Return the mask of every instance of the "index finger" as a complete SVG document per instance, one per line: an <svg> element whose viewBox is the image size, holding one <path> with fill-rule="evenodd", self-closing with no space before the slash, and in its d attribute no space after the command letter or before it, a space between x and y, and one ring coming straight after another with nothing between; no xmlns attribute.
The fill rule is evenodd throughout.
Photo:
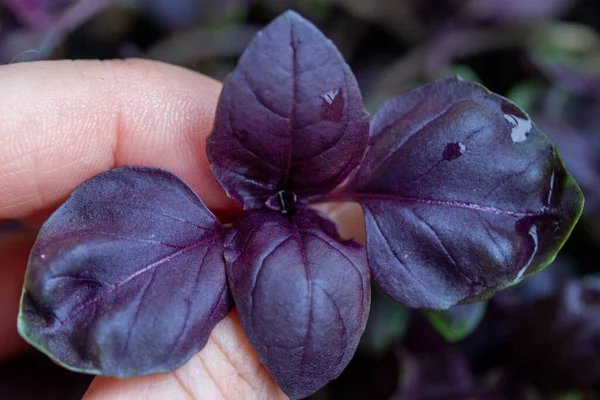
<svg viewBox="0 0 600 400"><path fill-rule="evenodd" d="M0 207L0 218L19 218L58 204L78 185L97 174L112 168L127 165L157 166L174 172L193 188L212 211L226 213L237 208L235 203L227 197L210 173L204 147L205 139L211 129L221 85L212 79L185 69L153 61L139 60L118 61L52 61L4 66L0 67Z"/></svg>

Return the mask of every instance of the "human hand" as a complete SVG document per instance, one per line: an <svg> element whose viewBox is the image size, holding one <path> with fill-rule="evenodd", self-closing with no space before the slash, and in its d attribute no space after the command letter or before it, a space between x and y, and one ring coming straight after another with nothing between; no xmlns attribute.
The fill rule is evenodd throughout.
<svg viewBox="0 0 600 400"><path fill-rule="evenodd" d="M239 206L228 198L209 172L204 143L210 131L221 85L207 77L181 68L144 60L120 61L66 61L19 64L0 67L0 164L0 219L17 218L25 220L29 226L38 227L75 187L97 174L123 165L143 165L160 167L174 172L193 188L217 216L230 218L240 212ZM96 378L85 396L85 400L118 399L273 399L286 398L259 361L243 333L236 312L232 312L214 328L206 347L175 372L130 379ZM0 241L0 350L0 361L27 347L16 332L16 317L27 258L36 236L34 231L10 234ZM347 219L356 215L349 207L326 210L334 220ZM345 223L344 228L356 225Z"/></svg>

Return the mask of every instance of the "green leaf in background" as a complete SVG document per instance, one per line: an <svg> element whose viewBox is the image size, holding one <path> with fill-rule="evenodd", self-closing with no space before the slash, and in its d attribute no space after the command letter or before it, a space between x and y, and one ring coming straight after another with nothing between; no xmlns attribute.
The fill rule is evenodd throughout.
<svg viewBox="0 0 600 400"><path fill-rule="evenodd" d="M423 313L435 329L449 342L456 342L462 340L473 332L479 324L485 313L487 302L479 302L461 305L450 308L446 310L424 310Z"/></svg>
<svg viewBox="0 0 600 400"><path fill-rule="evenodd" d="M328 0L307 0L298 3L298 7L302 14L316 20L322 20L328 16L331 12L333 7L333 3Z"/></svg>
<svg viewBox="0 0 600 400"><path fill-rule="evenodd" d="M467 65L463 64L451 64L439 70L432 74L431 79L438 79L451 76L459 75L462 79L482 83L481 79L473 69Z"/></svg>
<svg viewBox="0 0 600 400"><path fill-rule="evenodd" d="M575 70L582 74L589 74L598 77L598 65L600 62L600 38L593 28L584 25L564 22L549 25L530 50L533 61L539 64L543 69L554 68L569 68Z"/></svg>
<svg viewBox="0 0 600 400"><path fill-rule="evenodd" d="M525 110L533 110L544 92L547 88L547 84L545 84L540 80L528 80L520 83L511 88L507 93L507 97Z"/></svg>
<svg viewBox="0 0 600 400"><path fill-rule="evenodd" d="M405 307L399 303L393 300L378 289L373 287L372 292L371 309L366 329L361 340L360 346L366 351L372 354L380 355L387 351L394 340L400 340L404 335L409 325L410 317L410 311Z"/></svg>
<svg viewBox="0 0 600 400"><path fill-rule="evenodd" d="M564 393L553 397L552 400L584 400L585 398L583 394L576 392L567 392L569 393Z"/></svg>

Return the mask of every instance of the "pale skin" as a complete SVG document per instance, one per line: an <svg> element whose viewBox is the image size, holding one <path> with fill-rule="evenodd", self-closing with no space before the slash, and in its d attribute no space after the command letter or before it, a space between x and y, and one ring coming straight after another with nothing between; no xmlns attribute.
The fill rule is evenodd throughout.
<svg viewBox="0 0 600 400"><path fill-rule="evenodd" d="M75 187L97 174L112 168L128 165L156 166L172 171L190 185L216 215L230 219L241 211L240 207L227 197L210 173L204 147L205 138L211 130L221 84L203 75L175 66L144 60L119 61L55 61L0 66L0 219L18 218L25 220L32 230L0 236L0 362L25 350L27 346L16 331L16 317L27 258L36 234L35 230L54 209L64 201ZM174 372L130 379L95 378L85 396L84 400L210 399L287 399L261 364L244 335L235 310L216 326L205 348ZM328 207L324 209L339 224L342 235L346 237L360 231L360 217L354 205L344 207Z"/></svg>

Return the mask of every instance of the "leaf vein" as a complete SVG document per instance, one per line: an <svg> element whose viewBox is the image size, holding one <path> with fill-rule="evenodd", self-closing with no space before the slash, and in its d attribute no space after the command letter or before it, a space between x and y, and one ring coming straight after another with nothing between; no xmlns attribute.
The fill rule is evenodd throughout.
<svg viewBox="0 0 600 400"><path fill-rule="evenodd" d="M198 264L199 265L198 270L194 278L193 284L193 288L190 294L186 300L186 314L184 319L184 323L181 330L174 341L174 348L168 353L170 354L174 353L176 349L180 346L181 340L184 334L186 333L189 322L192 305L192 301L199 285L200 277L203 267L204 263L209 252L209 249L207 248Z"/></svg>
<svg viewBox="0 0 600 400"><path fill-rule="evenodd" d="M114 291L136 278L151 270L160 266L196 247L200 246L204 241L201 237L199 240L154 262L128 276L120 282L118 282L87 301L82 303L77 307L64 319L60 321L53 327L49 329L50 334L58 331L63 326L77 316L87 308L96 303Z"/></svg>
<svg viewBox="0 0 600 400"><path fill-rule="evenodd" d="M138 319L141 308L141 304L142 304L150 286L153 284L156 274L156 268L152 272L151 277L140 295L136 305L136 309L129 328L127 332L127 336L121 351L120 358L120 362L124 358L126 353L133 329L133 327L136 323Z"/></svg>
<svg viewBox="0 0 600 400"><path fill-rule="evenodd" d="M260 277L261 272L263 271L266 260L276 251L286 243L292 239L291 235L276 244L272 249L268 251L262 259L254 277L252 284L252 289L250 297L250 304L249 308L250 308L249 318L253 326L254 324L253 315L255 298L255 294L258 281Z"/></svg>
<svg viewBox="0 0 600 400"><path fill-rule="evenodd" d="M502 255L506 264L506 266L511 265L509 261L510 257L506 255L499 243L497 241L493 234L492 235L493 228L490 224L490 222L488 221L479 214L477 214L480 220L484 222L486 232L490 238L494 243L497 247Z"/></svg>
<svg viewBox="0 0 600 400"><path fill-rule="evenodd" d="M406 271L414 278L425 291L428 295L432 295L440 299L444 300L441 296L436 293L431 291L425 283L421 280L419 276L414 273L403 261L402 263L400 256L396 252L395 247L391 245L391 243L389 239L384 233L376 218L373 215L373 220L377 229L380 233L386 244L390 250L393 255L401 266L403 266Z"/></svg>
<svg viewBox="0 0 600 400"><path fill-rule="evenodd" d="M346 345L344 352L340 357L338 364L342 361L348 350L348 346L349 338L347 326L340 309L337 303L329 292L319 284L315 282L315 285L321 289L323 293L327 296L333 305L336 310L337 315L339 319L342 324L344 340Z"/></svg>
<svg viewBox="0 0 600 400"><path fill-rule="evenodd" d="M415 131L413 132L402 141L395 146L390 152L379 161L375 168L372 169L372 175L383 166L384 163L396 154L403 146L423 132L424 132L425 128L436 121L440 118L447 114L450 109L463 102L471 100L469 99L462 99L455 102L446 107L446 108L437 114L433 116ZM401 118L396 121L385 128L386 130L391 129L398 125L402 122L403 118ZM378 138L381 135L377 135Z"/></svg>
<svg viewBox="0 0 600 400"><path fill-rule="evenodd" d="M411 210L413 214L419 220L424 224L433 235L437 241L443 251L454 267L455 270L462 276L471 284L475 283L472 279L463 272L459 265L449 251L444 243L430 223L428 222L413 210Z"/></svg>
<svg viewBox="0 0 600 400"><path fill-rule="evenodd" d="M293 159L293 133L295 126L298 89L297 84L298 63L297 56L297 49L294 40L294 25L293 22L290 26L290 44L292 51L292 95L290 116L288 126L288 148L287 161L282 181L282 186L286 185L289 178Z"/></svg>
<svg viewBox="0 0 600 400"><path fill-rule="evenodd" d="M117 205L125 205L129 207L138 209L145 210L167 217L171 219L191 225L203 230L208 230L208 228L195 224L190 221L174 216L170 214L147 207L142 205L125 202L111 201L96 200L92 200L87 203L90 204L107 204L110 206Z"/></svg>
<svg viewBox="0 0 600 400"><path fill-rule="evenodd" d="M532 165L540 159L544 154L543 153L538 156L539 157L534 158L531 162L526 165L524 169L518 172L510 174L510 175L502 180L492 188L488 194L484 197L482 201L485 201L489 199L489 197L498 190L502 188L505 184L509 182L513 179L518 176L520 176L526 172L529 168Z"/></svg>
<svg viewBox="0 0 600 400"><path fill-rule="evenodd" d="M482 206L477 204L458 201L427 199L423 198L407 197L398 196L393 194L379 194L357 193L342 194L335 196L330 196L330 199L348 198L365 199L384 200L419 203L423 204L445 206L495 214L502 215L514 218L533 217L538 217L547 215L551 216L556 214L546 211L532 211L520 212L501 209L489 206Z"/></svg>
<svg viewBox="0 0 600 400"><path fill-rule="evenodd" d="M363 285L364 285L363 277L357 265L342 251L330 243L324 238L316 234L311 232L307 232L308 235L311 235L317 238L339 254L348 261L357 274L361 284L360 286L361 294L361 299L364 299L364 289Z"/></svg>

